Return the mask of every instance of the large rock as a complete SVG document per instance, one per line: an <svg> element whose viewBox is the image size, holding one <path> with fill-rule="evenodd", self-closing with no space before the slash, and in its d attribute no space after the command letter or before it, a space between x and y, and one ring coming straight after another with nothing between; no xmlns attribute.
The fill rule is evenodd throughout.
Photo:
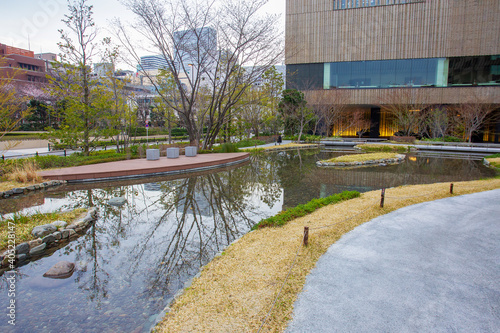
<svg viewBox="0 0 500 333"><path fill-rule="evenodd" d="M63 279L71 277L75 269L75 264L67 261L61 261L52 266L43 276L46 277L56 279Z"/></svg>
<svg viewBox="0 0 500 333"><path fill-rule="evenodd" d="M50 244L54 242L55 242L56 239L54 235L52 234L50 235L45 236L42 240L43 243Z"/></svg>
<svg viewBox="0 0 500 333"><path fill-rule="evenodd" d="M25 254L29 253L30 247L27 241L16 246L16 253L19 254Z"/></svg>
<svg viewBox="0 0 500 333"><path fill-rule="evenodd" d="M61 231L61 235L63 239L68 238L70 234L69 230L67 229L62 229Z"/></svg>
<svg viewBox="0 0 500 333"><path fill-rule="evenodd" d="M118 198L113 198L108 201L108 205L119 206L117 207L122 206L128 201L125 198L121 197L116 197Z"/></svg>
<svg viewBox="0 0 500 333"><path fill-rule="evenodd" d="M44 252L45 249L47 245L46 243L42 243L42 244L35 247L31 249L29 253L31 256L38 255Z"/></svg>
<svg viewBox="0 0 500 333"><path fill-rule="evenodd" d="M14 188L13 190L14 194L23 194L25 191L25 189L23 188Z"/></svg>
<svg viewBox="0 0 500 333"><path fill-rule="evenodd" d="M47 235L51 234L56 231L57 231L57 227L51 224L48 224L44 225L34 227L31 233L33 237L38 238L42 238Z"/></svg>

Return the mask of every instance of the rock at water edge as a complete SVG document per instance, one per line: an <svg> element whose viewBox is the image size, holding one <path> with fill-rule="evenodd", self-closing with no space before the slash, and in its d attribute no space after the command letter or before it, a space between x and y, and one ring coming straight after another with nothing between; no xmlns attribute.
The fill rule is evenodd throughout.
<svg viewBox="0 0 500 333"><path fill-rule="evenodd" d="M34 227L31 233L33 237L38 238L42 238L47 235L51 234L56 231L57 231L57 227L51 224L45 224L47 225L43 225Z"/></svg>

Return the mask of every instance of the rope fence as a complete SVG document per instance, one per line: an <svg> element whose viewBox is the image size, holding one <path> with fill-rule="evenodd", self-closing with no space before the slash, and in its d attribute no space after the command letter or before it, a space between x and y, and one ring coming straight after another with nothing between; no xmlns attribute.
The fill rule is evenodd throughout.
<svg viewBox="0 0 500 333"><path fill-rule="evenodd" d="M265 317L262 322L261 326L259 328L258 333L260 333L276 304L280 296L285 285L289 278L296 263L299 254L302 247L308 246L309 240L309 232L318 230L335 226L348 221L356 217L361 215L371 209L375 208L374 204L379 203L379 198L373 204L369 204L367 208L351 216L334 223L318 227L311 228L307 226L304 227L304 231L301 242L297 249L295 256L289 268L286 276L280 287L279 291ZM421 195L399 197L395 196L385 196L386 190L384 187L381 191L380 208L384 208L385 198L397 200L402 199L409 199L422 197L431 195L437 192L431 192ZM457 187L451 182L449 189L449 194L453 196L454 190ZM482 186L473 186L466 189L470 189L479 188ZM462 189L462 186L459 187Z"/></svg>

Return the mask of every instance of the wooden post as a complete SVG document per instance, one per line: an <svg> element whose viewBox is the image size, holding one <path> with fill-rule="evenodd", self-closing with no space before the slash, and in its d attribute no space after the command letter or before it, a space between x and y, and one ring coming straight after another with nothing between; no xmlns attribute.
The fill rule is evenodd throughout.
<svg viewBox="0 0 500 333"><path fill-rule="evenodd" d="M452 182L450 185L450 194L453 194L453 189L454 185Z"/></svg>
<svg viewBox="0 0 500 333"><path fill-rule="evenodd" d="M385 189L384 187L381 191L381 196L380 207L382 208L384 207L385 193Z"/></svg>
<svg viewBox="0 0 500 333"><path fill-rule="evenodd" d="M304 229L303 245L306 246L308 246L308 241L309 227L305 226Z"/></svg>
<svg viewBox="0 0 500 333"><path fill-rule="evenodd" d="M64 157L68 156L67 155L66 149L64 149Z"/></svg>

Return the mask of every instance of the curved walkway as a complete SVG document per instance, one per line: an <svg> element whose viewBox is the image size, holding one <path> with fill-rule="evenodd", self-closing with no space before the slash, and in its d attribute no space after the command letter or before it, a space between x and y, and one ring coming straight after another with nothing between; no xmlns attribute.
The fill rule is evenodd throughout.
<svg viewBox="0 0 500 333"><path fill-rule="evenodd" d="M211 154L199 154L194 157L187 157L182 155L177 158L170 158L162 157L158 160L135 159L65 168L49 170L39 172L39 175L46 179L59 180L65 180L69 182L81 182L98 181L156 176L161 175L175 174L201 171L241 163L249 159L249 153L213 153Z"/></svg>
<svg viewBox="0 0 500 333"><path fill-rule="evenodd" d="M345 235L325 253L307 278L304 288L295 304L293 318L286 332L498 332L500 322L500 189L413 205L374 219Z"/></svg>

